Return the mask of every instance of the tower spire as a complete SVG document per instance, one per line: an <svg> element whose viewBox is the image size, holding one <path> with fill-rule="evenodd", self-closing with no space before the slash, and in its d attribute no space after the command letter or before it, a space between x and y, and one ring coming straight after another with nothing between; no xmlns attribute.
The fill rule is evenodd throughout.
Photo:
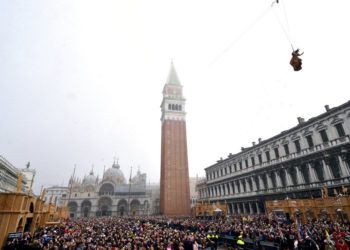
<svg viewBox="0 0 350 250"><path fill-rule="evenodd" d="M172 59L171 62L169 73L168 76L166 83L167 84L177 85L181 85L180 82L180 81L176 72L173 61Z"/></svg>
<svg viewBox="0 0 350 250"><path fill-rule="evenodd" d="M90 175L91 175L95 174L93 172L94 164L92 164L92 169L91 167Z"/></svg>

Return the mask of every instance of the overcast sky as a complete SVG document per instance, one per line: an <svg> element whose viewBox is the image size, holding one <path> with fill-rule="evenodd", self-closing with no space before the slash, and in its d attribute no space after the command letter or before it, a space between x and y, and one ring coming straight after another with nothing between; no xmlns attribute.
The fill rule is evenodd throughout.
<svg viewBox="0 0 350 250"><path fill-rule="evenodd" d="M29 161L36 170L35 191L42 186L66 184L77 163L77 176L84 177L94 164L94 172L102 176L104 166L110 167L116 156L126 177L130 174L130 166L147 173L150 182L159 182L160 170L160 108L163 86L166 80L172 59L183 87L186 99L189 166L190 176L204 176L204 168L213 164L221 157L240 151L241 146L249 146L260 137L266 139L296 125L298 115L307 119L323 112L325 103L333 107L350 100L350 71L348 61L350 57L349 13L350 1L346 0L285 0L271 6L271 0L234 1L230 0L208 1L204 0L76 1L26 1L0 0L0 154L17 167L22 168ZM302 72L294 72L289 64L291 49L290 41L304 52Z"/></svg>

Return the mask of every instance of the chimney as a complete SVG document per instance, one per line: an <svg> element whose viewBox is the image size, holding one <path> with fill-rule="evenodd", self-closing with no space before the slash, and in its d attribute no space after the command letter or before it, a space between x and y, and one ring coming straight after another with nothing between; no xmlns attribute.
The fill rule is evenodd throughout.
<svg viewBox="0 0 350 250"><path fill-rule="evenodd" d="M297 117L299 125L300 124L301 124L305 122L304 118L300 117Z"/></svg>
<svg viewBox="0 0 350 250"><path fill-rule="evenodd" d="M262 139L260 138L258 138L258 143L261 143Z"/></svg>
<svg viewBox="0 0 350 250"><path fill-rule="evenodd" d="M329 105L325 105L324 107L325 107L327 113L330 109L329 106Z"/></svg>
<svg viewBox="0 0 350 250"><path fill-rule="evenodd" d="M252 144L254 146L257 144L253 141Z"/></svg>

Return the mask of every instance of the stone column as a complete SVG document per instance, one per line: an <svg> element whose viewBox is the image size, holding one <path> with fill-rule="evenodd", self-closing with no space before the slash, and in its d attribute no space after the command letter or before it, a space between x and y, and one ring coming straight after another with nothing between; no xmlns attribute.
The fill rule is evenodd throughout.
<svg viewBox="0 0 350 250"><path fill-rule="evenodd" d="M286 167L284 170L285 171L286 181L286 186L291 186L293 183L291 179L291 177L289 172Z"/></svg>
<svg viewBox="0 0 350 250"><path fill-rule="evenodd" d="M261 213L259 205L259 202L257 202L255 203L256 207L257 214L260 214Z"/></svg>
<svg viewBox="0 0 350 250"><path fill-rule="evenodd" d="M318 179L314 166L313 167L311 163L307 163L308 171L309 175L310 183L314 183L318 181Z"/></svg>
<svg viewBox="0 0 350 250"><path fill-rule="evenodd" d="M304 184L305 182L304 176L302 175L301 171L300 166L295 166L295 168L297 175L297 180L298 184Z"/></svg>
<svg viewBox="0 0 350 250"><path fill-rule="evenodd" d="M250 212L249 210L250 214L253 214L253 208L251 202L249 202L249 208Z"/></svg>
<svg viewBox="0 0 350 250"><path fill-rule="evenodd" d="M230 190L230 194L234 194L233 185L233 183L231 182L229 182Z"/></svg>
<svg viewBox="0 0 350 250"><path fill-rule="evenodd" d="M346 164L343 160L341 156L342 155L338 155L337 157L340 169L341 169L341 176L349 176L350 174L349 170Z"/></svg>
<svg viewBox="0 0 350 250"><path fill-rule="evenodd" d="M234 181L235 189L235 193L238 193L236 194L240 193L240 190L238 188L238 181Z"/></svg>
<svg viewBox="0 0 350 250"><path fill-rule="evenodd" d="M243 213L246 214L247 214L247 212L246 208L245 203L242 203L243 209Z"/></svg>
<svg viewBox="0 0 350 250"><path fill-rule="evenodd" d="M244 190L242 178L240 181L239 179L239 182L241 193L244 193Z"/></svg>
<svg viewBox="0 0 350 250"><path fill-rule="evenodd" d="M252 176L251 179L252 184L252 188L253 190L251 191L257 191L257 187L256 182L254 176Z"/></svg>
<svg viewBox="0 0 350 250"><path fill-rule="evenodd" d="M240 205L241 204L237 203L237 210L238 214L241 214L241 210Z"/></svg>
<svg viewBox="0 0 350 250"><path fill-rule="evenodd" d="M266 173L267 181L267 185L269 189L273 188L272 180L271 179L271 173Z"/></svg>
<svg viewBox="0 0 350 250"><path fill-rule="evenodd" d="M245 181L246 188L246 192L249 193L251 192L250 186L248 181L249 179L250 178L246 178Z"/></svg>
<svg viewBox="0 0 350 250"><path fill-rule="evenodd" d="M281 177L279 171L275 171L276 183L277 187L283 187Z"/></svg>
<svg viewBox="0 0 350 250"><path fill-rule="evenodd" d="M329 180L333 178L331 171L329 166L323 158L321 161L322 162L324 174L325 180Z"/></svg>
<svg viewBox="0 0 350 250"><path fill-rule="evenodd" d="M258 176L259 181L259 185L261 190L263 190L267 187L265 187L263 179L261 175Z"/></svg>
<svg viewBox="0 0 350 250"><path fill-rule="evenodd" d="M222 190L222 196L226 196L227 193L226 186L225 184L221 184Z"/></svg>

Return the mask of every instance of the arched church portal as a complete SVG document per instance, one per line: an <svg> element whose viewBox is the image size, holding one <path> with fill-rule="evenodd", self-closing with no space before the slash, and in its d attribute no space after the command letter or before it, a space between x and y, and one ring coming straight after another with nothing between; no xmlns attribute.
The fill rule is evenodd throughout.
<svg viewBox="0 0 350 250"><path fill-rule="evenodd" d="M128 209L127 211L128 206L127 205L127 201L124 199L123 199L119 201L118 204L118 214L119 216L123 216L127 215Z"/></svg>
<svg viewBox="0 0 350 250"><path fill-rule="evenodd" d="M102 216L111 216L112 212L112 199L109 197L103 197L99 199L98 203L99 215Z"/></svg>
<svg viewBox="0 0 350 250"><path fill-rule="evenodd" d="M90 201L88 200L84 200L81 205L81 213L83 217L89 217L89 216L91 209L92 205Z"/></svg>

